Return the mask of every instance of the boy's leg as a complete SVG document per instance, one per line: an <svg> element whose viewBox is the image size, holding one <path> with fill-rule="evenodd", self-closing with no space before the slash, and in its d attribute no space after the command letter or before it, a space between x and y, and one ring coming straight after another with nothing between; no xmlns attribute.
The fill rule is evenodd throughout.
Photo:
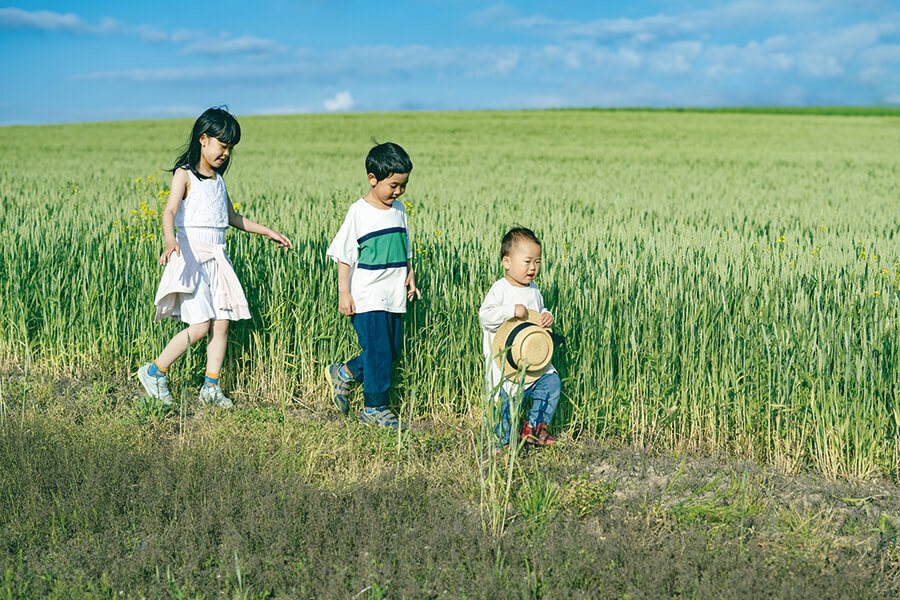
<svg viewBox="0 0 900 600"><path fill-rule="evenodd" d="M393 357L391 333L389 319L390 313L382 311L373 311L354 315L352 319L353 326L357 333L360 345L364 349L361 354L346 364L354 378L363 383L364 403L365 407L386 407L389 403L388 391L390 386L391 367Z"/></svg>
<svg viewBox="0 0 900 600"><path fill-rule="evenodd" d="M400 423L389 407L389 393L393 360L400 353L402 338L402 324L401 315L384 311L374 311L369 313L363 313L354 316L354 324L361 341L365 338L366 343L362 369L365 376L363 383L364 407L359 417L362 422L394 429L406 429L406 425Z"/></svg>
<svg viewBox="0 0 900 600"><path fill-rule="evenodd" d="M357 334L358 342L362 348L362 352L345 363L334 363L325 367L325 374L326 380L331 388L333 402L340 412L345 416L349 415L350 405L350 384L354 382L363 383L365 372L365 363L368 356L369 338L362 323L367 317L360 318L360 316L368 313L360 313L351 316L351 322Z"/></svg>
<svg viewBox="0 0 900 600"><path fill-rule="evenodd" d="M359 354L347 361L342 365L344 370L343 376L349 376L350 380L354 380L360 383L364 383L365 373L365 364L368 357L368 345L369 341L368 330L363 323L368 317L362 317L370 313L359 313L351 316L351 323L357 335L358 342L362 350Z"/></svg>

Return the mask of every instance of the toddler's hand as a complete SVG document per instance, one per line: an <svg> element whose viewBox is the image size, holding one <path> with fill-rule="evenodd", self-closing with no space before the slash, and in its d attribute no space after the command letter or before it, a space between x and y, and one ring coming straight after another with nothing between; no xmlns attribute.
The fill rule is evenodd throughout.
<svg viewBox="0 0 900 600"><path fill-rule="evenodd" d="M548 312L541 313L540 322L541 327L545 328L549 328L554 322L552 314Z"/></svg>
<svg viewBox="0 0 900 600"><path fill-rule="evenodd" d="M527 318L528 314L527 308L522 304L515 304L515 318Z"/></svg>
<svg viewBox="0 0 900 600"><path fill-rule="evenodd" d="M173 252L180 256L180 245L174 241L170 243L167 243L165 248L159 259L159 265L165 265Z"/></svg>
<svg viewBox="0 0 900 600"><path fill-rule="evenodd" d="M277 243L279 248L284 248L286 252L289 249L293 249L292 243L288 237L280 233L273 230L271 230L267 233L267 237L271 240Z"/></svg>
<svg viewBox="0 0 900 600"><path fill-rule="evenodd" d="M355 305L352 296L349 292L339 292L339 311L341 315L350 316L355 314Z"/></svg>

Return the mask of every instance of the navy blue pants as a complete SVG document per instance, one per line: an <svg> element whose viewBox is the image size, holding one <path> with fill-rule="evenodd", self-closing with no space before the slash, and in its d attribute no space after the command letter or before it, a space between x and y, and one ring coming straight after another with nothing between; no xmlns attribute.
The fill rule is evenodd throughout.
<svg viewBox="0 0 900 600"><path fill-rule="evenodd" d="M393 361L399 356L402 346L402 314L383 311L374 311L355 314L350 319L357 334L362 353L348 361L346 365L354 379L363 383L364 401L365 407L385 407L389 405L389 393Z"/></svg>

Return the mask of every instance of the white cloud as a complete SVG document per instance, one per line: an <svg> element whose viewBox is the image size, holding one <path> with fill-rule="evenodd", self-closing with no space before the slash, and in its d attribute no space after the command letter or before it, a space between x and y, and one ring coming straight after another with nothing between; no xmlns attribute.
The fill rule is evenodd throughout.
<svg viewBox="0 0 900 600"><path fill-rule="evenodd" d="M181 29L170 33L148 25L133 26L110 18L104 18L94 25L74 14L63 14L50 11L28 11L17 8L1 8L0 13L0 29L32 29L48 31L63 31L73 33L93 35L104 35L115 34L135 36L147 43L187 44L181 48L180 53L187 55L219 55L245 53L250 54L276 54L286 52L289 48L272 40L249 35L236 37L224 36L220 38L214 38L202 32Z"/></svg>
<svg viewBox="0 0 900 600"><path fill-rule="evenodd" d="M272 40L250 36L244 36L235 38L203 40L190 43L180 50L180 54L219 55L239 53L266 54L284 53L288 48Z"/></svg>
<svg viewBox="0 0 900 600"><path fill-rule="evenodd" d="M65 31L82 34L102 35L120 32L126 26L113 19L107 18L96 24L91 24L74 14L63 14L44 10L28 11L13 7L0 9L0 29L32 29L52 31Z"/></svg>
<svg viewBox="0 0 900 600"><path fill-rule="evenodd" d="M708 9L695 10L674 14L659 14L636 18L597 19L584 22L546 17L539 14L523 15L515 8L503 3L475 13L469 19L473 24L502 30L525 31L567 39L578 37L599 40L628 40L637 45L651 43L661 38L676 38L680 36L720 31L724 28L745 28L766 23L782 26L787 20L802 25L821 20L832 9L850 10L867 8L861 3L843 3L838 0L827 2L807 0L737 0ZM851 39L871 37L874 32L863 27L856 31L845 32ZM874 30L882 30L885 26L879 25Z"/></svg>
<svg viewBox="0 0 900 600"><path fill-rule="evenodd" d="M325 109L330 112L344 111L349 110L353 107L354 103L351 93L348 91L343 91L336 94L334 98L326 99L323 104Z"/></svg>

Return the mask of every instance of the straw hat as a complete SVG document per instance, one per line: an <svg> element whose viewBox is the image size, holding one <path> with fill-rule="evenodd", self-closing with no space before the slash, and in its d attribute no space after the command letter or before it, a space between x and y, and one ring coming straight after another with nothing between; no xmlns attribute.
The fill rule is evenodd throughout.
<svg viewBox="0 0 900 600"><path fill-rule="evenodd" d="M514 318L502 323L494 337L492 347L492 355L496 364L504 377L516 380L519 367L526 366L525 383L529 384L540 378L550 366L554 348L554 339L548 330L540 326L540 313L530 309L526 318Z"/></svg>

